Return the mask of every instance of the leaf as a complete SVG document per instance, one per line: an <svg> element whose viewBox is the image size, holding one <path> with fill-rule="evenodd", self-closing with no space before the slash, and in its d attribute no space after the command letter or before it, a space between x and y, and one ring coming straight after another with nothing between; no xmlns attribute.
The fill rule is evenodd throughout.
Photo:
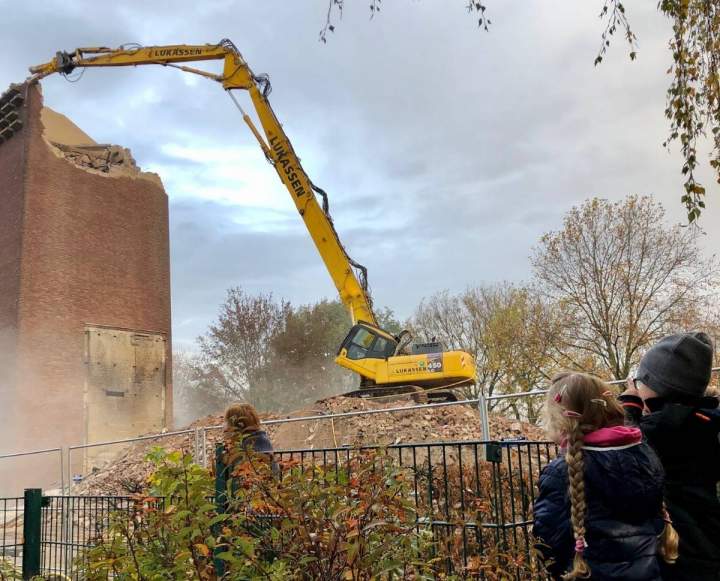
<svg viewBox="0 0 720 581"><path fill-rule="evenodd" d="M195 548L202 556L207 557L210 555L210 550L207 545L200 543L198 543L194 545Z"/></svg>

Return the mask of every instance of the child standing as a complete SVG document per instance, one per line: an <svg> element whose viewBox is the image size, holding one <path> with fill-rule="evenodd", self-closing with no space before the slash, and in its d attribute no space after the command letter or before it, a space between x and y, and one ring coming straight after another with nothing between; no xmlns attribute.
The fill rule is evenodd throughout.
<svg viewBox="0 0 720 581"><path fill-rule="evenodd" d="M262 430L260 420L256 410L251 404L239 403L228 407L225 413L225 427L223 435L225 452L223 456L223 462L226 467L227 477L231 476L236 466L253 454L270 462L273 474L277 477L279 473L279 467L274 457L272 444L266 432Z"/></svg>
<svg viewBox="0 0 720 581"><path fill-rule="evenodd" d="M549 562L548 569L553 578L567 580L585 578L594 580L660 581L660 554L665 554L670 561L676 556L677 538L671 527L665 525L663 505L663 469L655 453L644 443L639 428L624 426L624 411L614 397L607 384L594 377L579 373L565 373L554 378L546 404L546 423L549 436L562 446L564 454L549 464L540 476L538 497L534 507L534 532L540 543L539 550Z"/></svg>

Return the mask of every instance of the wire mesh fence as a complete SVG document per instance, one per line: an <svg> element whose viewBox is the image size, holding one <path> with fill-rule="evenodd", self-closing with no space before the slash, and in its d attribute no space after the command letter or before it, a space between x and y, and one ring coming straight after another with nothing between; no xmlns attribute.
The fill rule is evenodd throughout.
<svg viewBox="0 0 720 581"><path fill-rule="evenodd" d="M431 531L438 558L447 572L467 571L479 559L499 550L528 558L532 549L531 527L533 502L540 470L557 454L556 445L546 442L513 441L499 442L474 441L392 445L380 450L408 473L411 499L415 507L417 529ZM111 519L124 514L130 519L139 505L137 498L126 496L51 496L44 499L40 515L40 571L47 577L63 575L73 579L83 579L83 554L106 537ZM334 448L276 451L276 458L281 466L311 470L317 467L327 470L342 470L349 467L353 458L379 448L373 447L339 447ZM1 528L0 533L0 556L9 566L20 567L22 561L24 510L22 498L0 499Z"/></svg>
<svg viewBox="0 0 720 581"><path fill-rule="evenodd" d="M0 503L0 571L20 570L22 562L24 510L23 498L1 498Z"/></svg>
<svg viewBox="0 0 720 581"><path fill-rule="evenodd" d="M395 445L383 449L401 467L408 468L411 479L412 496L419 526L431 531L446 572L466 571L472 564L473 557L487 557L490 552L504 551L529 559L532 551L532 505L535 498L537 481L542 468L557 455L557 447L553 443L524 441L488 442L477 441ZM277 453L281 465L289 460L308 468L319 466L323 469L348 466L354 455L378 448L373 447L295 450Z"/></svg>
<svg viewBox="0 0 720 581"><path fill-rule="evenodd" d="M46 497L41 516L41 574L45 576L62 575L75 579L81 578L85 563L83 557L86 550L91 548L103 539L108 529L111 517L120 513L131 517L136 501L128 497L87 497L53 496Z"/></svg>

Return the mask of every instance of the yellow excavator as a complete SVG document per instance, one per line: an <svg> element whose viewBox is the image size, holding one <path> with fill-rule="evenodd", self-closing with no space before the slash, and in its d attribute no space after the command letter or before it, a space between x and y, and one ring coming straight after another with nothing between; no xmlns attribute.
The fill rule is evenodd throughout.
<svg viewBox="0 0 720 581"><path fill-rule="evenodd" d="M310 180L268 101L271 88L268 76L254 74L234 44L226 39L216 44L153 46L125 45L115 49L103 47L78 48L72 52L58 52L50 62L29 68L32 75L27 81L32 83L54 73L68 75L79 68L157 65L176 68L220 83L240 111L245 122L257 140L266 158L275 169L290 194L351 317L353 325L339 349L335 363L357 373L361 379L359 389L346 395L371 397L408 393L430 394L431 399L452 399L454 395L448 389L473 384L475 380L475 364L472 356L462 351L447 351L437 342L416 344L407 330L396 336L380 328L373 310L367 280L367 269L349 257L339 238L330 215L327 194ZM235 97L233 90L247 90L262 127L263 135ZM207 60L224 60L223 73L217 74L188 66L182 63Z"/></svg>

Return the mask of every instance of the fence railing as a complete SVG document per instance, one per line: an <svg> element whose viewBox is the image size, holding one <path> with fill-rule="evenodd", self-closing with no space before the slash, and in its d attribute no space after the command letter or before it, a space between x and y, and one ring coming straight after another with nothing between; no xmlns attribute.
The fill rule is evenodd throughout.
<svg viewBox="0 0 720 581"><path fill-rule="evenodd" d="M66 448L67 464L67 471L68 493L72 490L71 486L75 478L75 471L77 459L76 452L86 452L89 450L105 447L112 447L125 446L141 442L153 441L161 443L168 438L190 434L196 434L193 457L197 459L200 457L199 452L197 430L190 429L160 433L132 438L114 440L89 444L70 446ZM64 494L67 489L63 489Z"/></svg>
<svg viewBox="0 0 720 581"><path fill-rule="evenodd" d="M531 513L540 471L557 453L556 445L546 442L512 441L498 442L464 441L438 443L400 444L382 448L385 454L410 474L409 489L417 517L416 525L432 532L444 570L448 572L464 570L472 557L485 555L490 548L505 547L521 557L529 555L532 547L531 528ZM25 501L21 498L0 499L0 514L4 516L0 526L0 554L10 565L36 567L30 571L46 575L64 575L74 579L83 579L81 555L107 536L111 516L118 513L133 514L137 501L131 497L63 496L44 497L33 509L26 509L27 495ZM330 470L349 466L353 458L376 447L296 449L275 452L281 466L319 467ZM37 529L39 545L22 549L34 525Z"/></svg>
<svg viewBox="0 0 720 581"><path fill-rule="evenodd" d="M33 479L41 467L46 472L54 473L57 477L51 482L45 483L47 487L65 492L66 488L65 475L65 466L66 452L62 447L52 448L12 453L0 454L0 472L9 478L17 480L16 493L34 482L29 481L23 482L19 477L24 474L28 474ZM57 471L46 468L54 462Z"/></svg>
<svg viewBox="0 0 720 581"><path fill-rule="evenodd" d="M128 497L66 496L47 497L41 516L40 573L44 575L63 575L73 578L83 578L81 558L85 551L93 547L106 536L111 516L119 513L132 514L136 501Z"/></svg>
<svg viewBox="0 0 720 581"><path fill-rule="evenodd" d="M0 455L0 463L4 459L19 458L42 454L58 454L58 465L57 481L63 493L67 494L71 492L78 460L78 454L94 448L128 446L139 442L150 441L162 442L167 438L182 435L192 434L192 451L197 463L208 467L208 455L213 449L208 440L208 434L221 430L223 425L202 427L148 435L131 438L34 451ZM382 414L403 413L408 411L457 406L472 406L478 409L482 441L490 441L495 436L491 433L490 418L490 410L493 402L508 400L539 397L547 394L547 389L538 388L526 392L485 395L481 394L478 398L449 402L390 407L379 409L363 410L331 414L322 414L266 420L261 423L266 426L270 426L298 422L331 422L345 418ZM627 380L615 380L607 382L613 385L623 385ZM712 369L713 374L720 371L720 366Z"/></svg>

